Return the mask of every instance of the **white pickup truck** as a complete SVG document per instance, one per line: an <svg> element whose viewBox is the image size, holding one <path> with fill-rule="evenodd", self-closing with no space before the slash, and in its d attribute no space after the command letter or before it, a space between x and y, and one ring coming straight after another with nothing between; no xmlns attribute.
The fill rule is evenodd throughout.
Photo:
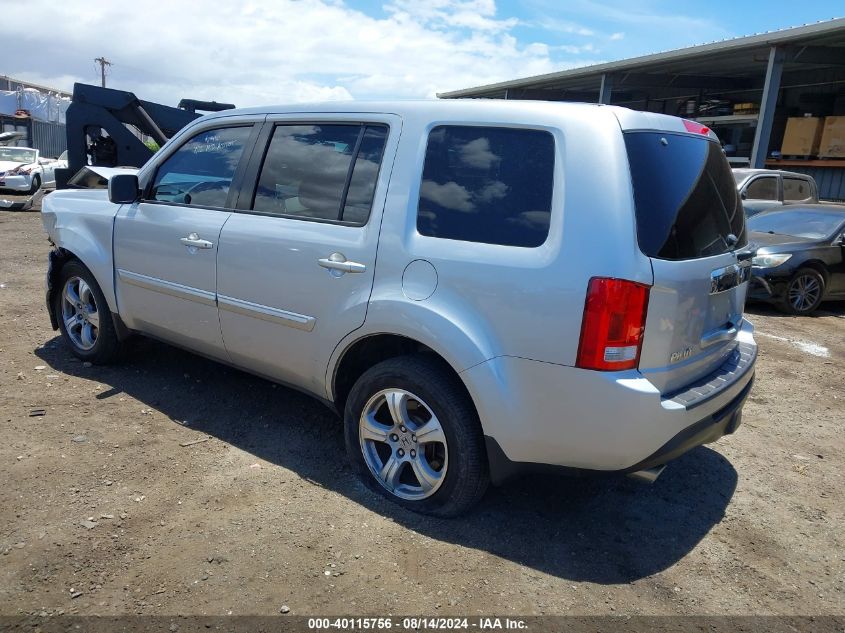
<svg viewBox="0 0 845 633"><path fill-rule="evenodd" d="M55 169L67 167L66 151L58 158L50 158L42 157L38 149L23 147L0 147L0 190L12 190L22 192L34 193L43 186L55 186Z"/></svg>

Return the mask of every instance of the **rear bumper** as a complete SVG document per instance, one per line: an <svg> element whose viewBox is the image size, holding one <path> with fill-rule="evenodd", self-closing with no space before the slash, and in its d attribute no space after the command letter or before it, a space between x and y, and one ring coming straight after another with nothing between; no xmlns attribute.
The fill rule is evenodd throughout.
<svg viewBox="0 0 845 633"><path fill-rule="evenodd" d="M554 469L599 471L619 473L633 472L665 463L696 446L710 442L734 431L740 423L742 408L751 389L757 352L750 324L745 323L738 336L737 347L718 370L680 393L663 394L639 372L598 372L510 357L500 357L469 369L461 374L477 406L486 438L492 479L499 483L520 472Z"/></svg>
<svg viewBox="0 0 845 633"><path fill-rule="evenodd" d="M741 423L742 408L752 388L754 379L753 374L746 386L733 400L720 410L684 429L651 455L637 464L628 468L624 472L634 472L665 464L698 446L713 442L726 435L733 434Z"/></svg>

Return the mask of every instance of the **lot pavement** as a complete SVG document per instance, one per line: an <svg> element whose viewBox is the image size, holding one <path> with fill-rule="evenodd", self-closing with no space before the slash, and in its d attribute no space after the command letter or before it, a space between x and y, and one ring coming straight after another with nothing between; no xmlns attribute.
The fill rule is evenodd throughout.
<svg viewBox="0 0 845 633"><path fill-rule="evenodd" d="M345 460L339 422L323 405L295 392L150 340L135 340L127 360L114 367L86 366L72 358L51 329L42 296L47 245L38 213L0 213L0 483L0 614L273 614L286 604L292 614L845 614L845 552L843 462L845 411L845 304L834 304L814 318L792 318L761 308L751 312L761 350L756 384L737 434L695 450L670 465L651 487L628 480L531 478L489 492L478 509L465 518L447 521L411 515L372 495L353 478Z"/></svg>

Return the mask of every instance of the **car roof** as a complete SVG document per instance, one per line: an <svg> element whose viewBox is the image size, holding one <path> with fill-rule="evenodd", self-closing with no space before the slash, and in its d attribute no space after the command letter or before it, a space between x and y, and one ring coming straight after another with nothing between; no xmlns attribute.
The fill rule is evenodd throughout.
<svg viewBox="0 0 845 633"><path fill-rule="evenodd" d="M732 171L744 179L756 175L768 174L770 175L779 174L789 176L793 176L809 178L809 176L805 174L783 170L756 168L733 168Z"/></svg>
<svg viewBox="0 0 845 633"><path fill-rule="evenodd" d="M224 110L204 115L197 122L232 116L251 116L287 114L391 114L410 119L417 118L433 120L439 118L472 121L475 117L506 120L516 113L533 117L540 123L568 113L576 114L582 117L586 114L594 115L597 120L610 120L614 118L622 130L663 130L691 134L690 130L685 127L681 118L658 113L637 111L624 107L590 103L494 99L431 99L427 100L359 101L337 101L317 103L303 103ZM702 135L714 141L719 140L710 128L703 128Z"/></svg>
<svg viewBox="0 0 845 633"><path fill-rule="evenodd" d="M786 211L794 212L809 211L816 213L827 214L833 216L845 216L845 205L841 204L788 204L769 209L765 211L755 214L753 218Z"/></svg>

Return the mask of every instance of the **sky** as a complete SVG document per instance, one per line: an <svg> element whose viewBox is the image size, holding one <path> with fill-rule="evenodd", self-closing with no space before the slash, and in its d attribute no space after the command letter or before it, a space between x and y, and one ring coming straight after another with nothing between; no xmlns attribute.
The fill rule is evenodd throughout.
<svg viewBox="0 0 845 633"><path fill-rule="evenodd" d="M94 12L90 0L27 0L27 14L46 18L4 22L0 74L66 91L77 81L99 84L100 76L94 57L109 59L107 86L134 92L139 98L174 105L182 98L228 102L243 106L334 100L431 98L443 92L789 27L844 16L843 0L740 2L733 0L687 2L680 0L265 0L132 0L100 0Z"/></svg>

